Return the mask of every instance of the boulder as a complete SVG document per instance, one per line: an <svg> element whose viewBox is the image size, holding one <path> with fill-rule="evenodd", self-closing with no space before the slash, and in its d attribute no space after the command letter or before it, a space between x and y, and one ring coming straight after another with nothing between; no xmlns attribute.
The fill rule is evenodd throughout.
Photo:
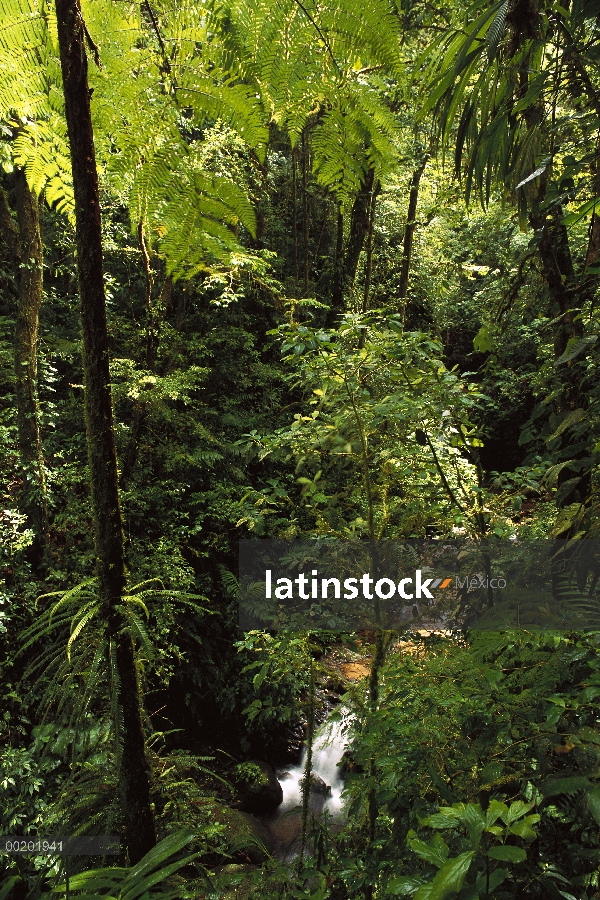
<svg viewBox="0 0 600 900"><path fill-rule="evenodd" d="M235 779L236 789L241 805L241 809L245 812L260 815L271 815L283 801L283 790L274 772L267 763L260 761L250 761L236 766Z"/></svg>
<svg viewBox="0 0 600 900"><path fill-rule="evenodd" d="M331 787L325 783L323 779L319 776L311 772L311 793L322 795L323 797L327 797L331 795Z"/></svg>
<svg viewBox="0 0 600 900"><path fill-rule="evenodd" d="M266 827L255 816L225 806L220 803L215 802L211 809L212 816L217 823L225 826L224 838L231 851L239 852L245 856L249 862L258 865L262 864L270 857L273 847L273 837Z"/></svg>

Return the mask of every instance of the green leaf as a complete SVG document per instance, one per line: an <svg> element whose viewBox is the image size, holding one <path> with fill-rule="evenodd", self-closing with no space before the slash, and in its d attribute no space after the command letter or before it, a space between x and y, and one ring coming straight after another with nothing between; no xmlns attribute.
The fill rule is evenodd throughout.
<svg viewBox="0 0 600 900"><path fill-rule="evenodd" d="M509 825L521 818L525 815L533 808L534 804L533 802L527 803L519 800L512 803L506 812L501 814L501 817L505 824Z"/></svg>
<svg viewBox="0 0 600 900"><path fill-rule="evenodd" d="M415 900L443 900L451 894L460 891L474 855L476 851L469 851L453 859L440 869L431 883L424 885L418 889L415 895Z"/></svg>
<svg viewBox="0 0 600 900"><path fill-rule="evenodd" d="M567 428L583 419L586 415L586 410L579 408L569 412L563 419L556 430L550 437L546 438L546 444L550 443L555 438L561 435Z"/></svg>
<svg viewBox="0 0 600 900"><path fill-rule="evenodd" d="M567 227L575 224L589 214L595 212L597 206L600 201L600 198L594 198L587 201L575 211L567 214L563 218L561 224L566 225Z"/></svg>
<svg viewBox="0 0 600 900"><path fill-rule="evenodd" d="M484 675L489 684L492 686L496 684L502 680L504 676L503 672L501 670L497 669L486 668L484 671Z"/></svg>
<svg viewBox="0 0 600 900"><path fill-rule="evenodd" d="M494 799L492 799L489 804L488 808L485 815L485 821L486 827L489 827L495 823L499 817L503 817L508 814L508 807L503 803Z"/></svg>
<svg viewBox="0 0 600 900"><path fill-rule="evenodd" d="M423 884L422 880L414 876L401 876L391 879L388 883L386 891L387 895L400 896L408 896L414 894L419 887Z"/></svg>
<svg viewBox="0 0 600 900"><path fill-rule="evenodd" d="M0 888L0 900L5 900L11 895L13 887L19 882L21 882L20 876L13 876L2 886Z"/></svg>
<svg viewBox="0 0 600 900"><path fill-rule="evenodd" d="M526 858L526 851L522 848L509 845L492 847L487 853L488 857L494 859L505 862L519 863L524 861Z"/></svg>
<svg viewBox="0 0 600 900"><path fill-rule="evenodd" d="M532 825L537 823L540 819L539 814L533 814L510 826L509 831L519 837L528 840L532 840L537 837L536 833L531 827Z"/></svg>
<svg viewBox="0 0 600 900"><path fill-rule="evenodd" d="M444 812L437 813L427 817L421 821L421 824L432 828L443 829L452 828L456 827L459 816L450 808L445 808Z"/></svg>
<svg viewBox="0 0 600 900"><path fill-rule="evenodd" d="M489 875L489 881L484 873L477 878L477 887L482 894L483 892L491 893L508 877L509 873L507 869L497 868Z"/></svg>
<svg viewBox="0 0 600 900"><path fill-rule="evenodd" d="M486 821L485 817L479 804L469 803L465 805L463 816L463 820L467 828L474 850L478 847Z"/></svg>
<svg viewBox="0 0 600 900"><path fill-rule="evenodd" d="M135 900L138 898L146 897L150 888L165 881L171 875L197 858L198 853L194 853L175 861L165 867L155 871L143 878L137 877L127 891L126 889L129 884L129 878L121 893L120 900ZM164 900L164 895L161 890L161 900Z"/></svg>
<svg viewBox="0 0 600 900"><path fill-rule="evenodd" d="M515 191L519 189L544 173L550 163L553 160L549 157L544 160L532 173L516 185Z"/></svg>
<svg viewBox="0 0 600 900"><path fill-rule="evenodd" d="M570 338L564 352L554 363L555 367L559 366L574 359L596 343L598 335L588 335L582 338Z"/></svg>
<svg viewBox="0 0 600 900"><path fill-rule="evenodd" d="M489 329L487 325L482 325L473 339L473 344L475 352L492 352L495 348L495 344L491 336Z"/></svg>
<svg viewBox="0 0 600 900"><path fill-rule="evenodd" d="M508 0L505 1L499 9L493 21L486 34L486 43L487 47L488 63L491 63L495 57L506 26L506 16L508 8Z"/></svg>
<svg viewBox="0 0 600 900"><path fill-rule="evenodd" d="M129 889L127 882L124 887L124 894L122 900L131 900L136 894L133 885L139 882L142 876L147 875L189 843L195 837L195 832L185 829L169 835L143 857L138 864L131 869L127 881L133 886ZM125 889L132 891L130 895Z"/></svg>
<svg viewBox="0 0 600 900"><path fill-rule="evenodd" d="M586 742L591 742L596 744L600 744L600 733L595 729L588 726L583 726L577 731L577 736L581 741Z"/></svg>
<svg viewBox="0 0 600 900"><path fill-rule="evenodd" d="M431 841L426 843L418 838L415 832L411 830L408 834L407 839L407 843L416 854L439 868L446 864L448 857L449 849L442 837L438 834L434 835Z"/></svg>

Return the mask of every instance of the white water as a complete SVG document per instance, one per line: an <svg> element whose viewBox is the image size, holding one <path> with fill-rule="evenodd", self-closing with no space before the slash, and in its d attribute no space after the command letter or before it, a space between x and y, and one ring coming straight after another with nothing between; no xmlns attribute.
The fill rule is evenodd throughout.
<svg viewBox="0 0 600 900"><path fill-rule="evenodd" d="M340 721L326 722L317 730L313 744L312 773L322 779L331 790L330 795L324 798L320 795L313 792L311 799L311 807L314 812L327 811L333 819L340 819L343 807L342 797L343 783L338 765L341 760L348 742L349 717L343 713ZM283 801L277 811L278 816L302 804L300 781L303 777L307 751L305 746L299 765L286 770L285 777L280 776L283 793Z"/></svg>

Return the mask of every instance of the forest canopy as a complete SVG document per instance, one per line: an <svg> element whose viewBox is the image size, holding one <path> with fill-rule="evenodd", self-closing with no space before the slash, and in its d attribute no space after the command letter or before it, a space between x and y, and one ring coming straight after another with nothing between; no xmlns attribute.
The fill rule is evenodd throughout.
<svg viewBox="0 0 600 900"><path fill-rule="evenodd" d="M66 898L309 898L313 900L591 898L600 897L600 639L598 290L600 275L600 1L479 0L470 6L421 0L210 0L205 4L183 0L0 0L0 900ZM373 627L359 631L239 629L239 541L354 542L368 549L376 572L383 544L443 546L459 539L489 548L560 546L551 587L575 629L557 625L479 631L455 617L425 629L418 604L405 628L383 627L376 600ZM576 561L569 586L555 576L562 559Z"/></svg>

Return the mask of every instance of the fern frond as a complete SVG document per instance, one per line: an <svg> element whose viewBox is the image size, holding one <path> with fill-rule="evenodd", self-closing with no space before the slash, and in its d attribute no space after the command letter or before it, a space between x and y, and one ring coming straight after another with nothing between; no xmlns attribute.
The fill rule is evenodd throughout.
<svg viewBox="0 0 600 900"><path fill-rule="evenodd" d="M145 626L135 610L129 605L123 604L116 608L122 613L124 623L123 630L128 631L135 643L139 644L143 650L147 658L150 659L154 656L154 648L146 630Z"/></svg>
<svg viewBox="0 0 600 900"><path fill-rule="evenodd" d="M123 603L130 604L136 604L140 606L143 610L145 614L147 619L149 618L149 612L147 607L145 603L137 596L133 595L127 595L122 597Z"/></svg>
<svg viewBox="0 0 600 900"><path fill-rule="evenodd" d="M164 584L162 580L158 577L152 577L154 578L147 579L134 585L130 589L130 595L132 595L144 588L148 585L157 583L160 587L159 590L164 590Z"/></svg>
<svg viewBox="0 0 600 900"><path fill-rule="evenodd" d="M80 616L77 623L73 629L69 638L66 649L67 659L71 662L71 649L73 644L77 639L90 621L99 613L99 605L96 601L87 605L87 609Z"/></svg>
<svg viewBox="0 0 600 900"><path fill-rule="evenodd" d="M97 578L93 578L78 584L72 588L62 593L61 597L53 607L49 611L49 622L59 609L76 601L83 597L93 597L97 596L94 592L87 590L88 586L97 583Z"/></svg>

